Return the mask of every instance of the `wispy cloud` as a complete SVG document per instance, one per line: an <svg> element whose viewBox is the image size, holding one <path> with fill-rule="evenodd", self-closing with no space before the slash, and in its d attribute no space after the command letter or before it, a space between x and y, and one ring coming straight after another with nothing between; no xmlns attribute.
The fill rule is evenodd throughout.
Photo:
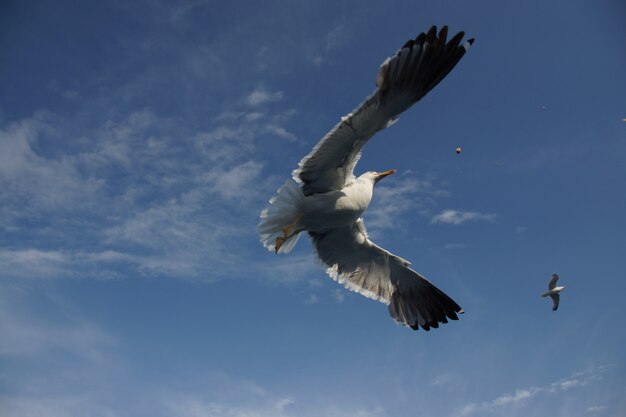
<svg viewBox="0 0 626 417"><path fill-rule="evenodd" d="M107 405L106 395L118 395L117 388L109 385L109 380L121 381L126 379L124 358L120 351L120 340L109 331L77 314L56 296L34 295L27 287L2 285L0 291L0 362L11 363L10 367L3 367L3 379L10 380L10 389L0 394L0 408L6 416L48 415L53 416L87 415L101 417L116 415L119 411Z"/></svg>
<svg viewBox="0 0 626 417"><path fill-rule="evenodd" d="M8 276L28 278L89 277L107 278L119 276L125 272L208 280L229 275L229 268L239 267L246 248L256 242L254 224L263 201L271 191L265 182L259 183L264 165L258 155L262 138L293 141L297 137L287 129L287 123L296 111L282 104L270 112L268 106L283 100L284 93L258 86L245 96L245 100L226 103L214 118L195 128L188 127L184 119L161 116L146 108L90 122L83 128L49 112L38 112L32 117L0 126L0 227L3 231L4 248L0 252L0 266Z"/></svg>
<svg viewBox="0 0 626 417"><path fill-rule="evenodd" d="M445 210L431 218L431 223L443 223L457 225L461 224L468 221L476 221L480 220L491 221L495 221L497 216L494 214L485 214L477 212L460 211L458 210L449 209Z"/></svg>
<svg viewBox="0 0 626 417"><path fill-rule="evenodd" d="M0 249L0 263L3 267L5 276L17 276L21 277L38 276L47 276L45 277L57 276L64 271L69 260L66 254L60 251L54 250L42 250L31 248L25 248L16 250Z"/></svg>
<svg viewBox="0 0 626 417"><path fill-rule="evenodd" d="M184 15L192 11L193 10L204 6L210 4L210 0L193 0L185 2L179 3L172 6L170 12L172 20L176 20L184 18Z"/></svg>
<svg viewBox="0 0 626 417"><path fill-rule="evenodd" d="M211 190L218 193L223 198L229 200L235 200L238 202L246 202L257 190L257 180L260 176L262 164L252 160L250 160L222 172L214 170L210 173Z"/></svg>
<svg viewBox="0 0 626 417"><path fill-rule="evenodd" d="M379 407L369 410L358 406L325 404L313 407L301 406L296 399L288 398L281 398L274 400L266 399L250 405L239 404L235 405L219 402L203 400L197 397L188 397L170 398L166 404L166 416L215 417L309 417L322 415L329 417L384 417L388 416L385 410Z"/></svg>
<svg viewBox="0 0 626 417"><path fill-rule="evenodd" d="M283 91L278 91L272 92L268 90L263 87L258 87L250 93L245 97L245 101L249 106L254 107L269 103L280 101L283 99L284 95Z"/></svg>
<svg viewBox="0 0 626 417"><path fill-rule="evenodd" d="M306 304L314 304L318 303L319 299L317 295L312 293L311 293L306 300Z"/></svg>
<svg viewBox="0 0 626 417"><path fill-rule="evenodd" d="M387 417L386 411L380 408L368 409L357 404L317 403L309 401L299 401L297 393L278 393L250 379L217 371L202 371L202 375L192 374L185 377L188 383L147 380L142 376L130 372L118 338L90 321L71 315L74 309L56 297L39 301L37 310L50 308L56 320L52 321L33 314L31 293L27 290L2 286L0 290L0 360L9 361L14 365L3 369L3 379L11 380L11 389L0 394L0 408L6 416L49 415L63 417L83 415L102 417L129 415L148 415L158 417L196 416L205 417L310 417L322 415L332 417ZM18 374L14 368L15 364L20 365Z"/></svg>
<svg viewBox="0 0 626 417"><path fill-rule="evenodd" d="M479 403L469 403L465 405L460 409L459 414L463 416L472 415L478 413L482 415L489 414L503 414L509 408L523 404L538 395L555 395L573 388L584 386L597 381L602 378L602 374L609 367L605 366L599 366L587 371L576 372L568 377L546 385L537 387L533 386L516 390L515 392L504 394L492 400L486 401Z"/></svg>
<svg viewBox="0 0 626 417"><path fill-rule="evenodd" d="M316 65L321 65L327 61L329 56L334 50L339 48L348 42L350 38L350 33L343 24L341 24L334 27L327 32L324 38L324 42L316 48L316 52L311 55L310 60Z"/></svg>
<svg viewBox="0 0 626 417"><path fill-rule="evenodd" d="M594 405L596 406L592 406L588 407L586 411L589 413L599 413L605 411L608 407L604 405Z"/></svg>
<svg viewBox="0 0 626 417"><path fill-rule="evenodd" d="M462 249L466 248L466 245L461 243L450 243L444 245L444 249L449 250Z"/></svg>
<svg viewBox="0 0 626 417"><path fill-rule="evenodd" d="M50 123L50 116L40 112L31 117L0 128L0 225L6 227L17 218L28 216L37 216L37 210L75 210L91 206L97 193L101 190L103 183L100 179L82 175L74 159L64 158L46 158L41 151L35 150L42 144L39 140L43 136L53 139L58 137L58 133Z"/></svg>
<svg viewBox="0 0 626 417"><path fill-rule="evenodd" d="M0 287L3 291L0 297L0 332L3 336L0 340L0 356L11 357L23 357L44 356L58 350L66 352L77 360L100 363L106 356L106 351L112 349L116 344L116 338L91 323L77 319L68 319L66 323L58 323L52 324L39 321L21 307L15 305L22 296L13 289L5 287ZM22 310L18 315L17 310Z"/></svg>
<svg viewBox="0 0 626 417"><path fill-rule="evenodd" d="M334 300L338 303L342 303L344 301L345 297L345 290L343 289L335 289L333 292L333 296Z"/></svg>
<svg viewBox="0 0 626 417"><path fill-rule="evenodd" d="M286 139L291 141L295 141L297 139L295 135L287 130L283 127L276 124L270 123L265 125L264 129L267 133L272 134L278 137Z"/></svg>
<svg viewBox="0 0 626 417"><path fill-rule="evenodd" d="M368 229L372 229L374 236L377 229L386 229L396 227L401 224L403 216L408 213L414 214L427 215L438 199L448 196L448 192L433 179L420 179L407 174L394 181L390 179L388 184L381 184L375 188L373 201L364 215Z"/></svg>

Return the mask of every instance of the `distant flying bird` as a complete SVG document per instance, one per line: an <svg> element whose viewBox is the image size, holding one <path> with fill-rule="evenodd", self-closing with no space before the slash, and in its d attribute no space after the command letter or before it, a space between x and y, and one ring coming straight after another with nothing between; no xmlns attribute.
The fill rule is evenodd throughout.
<svg viewBox="0 0 626 417"><path fill-rule="evenodd" d="M434 25L430 30L409 41L394 55L383 62L377 75L375 91L352 112L345 116L300 162L290 178L270 201L270 206L262 211L258 228L262 243L268 250L286 254L294 247L301 232L308 232L319 258L327 267L327 273L336 281L365 296L388 304L389 313L395 320L416 330L420 327L426 330L437 327L448 319L457 320L457 313L464 313L460 306L418 273L409 268L410 263L378 246L369 239L361 215L370 204L375 183L396 171L367 172L358 177L352 175L365 143L379 131L393 124L401 114L424 96L448 74L471 46L473 38L461 44L464 33L460 32L446 43L447 27L438 32Z"/></svg>
<svg viewBox="0 0 626 417"><path fill-rule="evenodd" d="M551 296L553 303L552 311L556 311L559 305L560 297L559 293L566 287L562 286L557 287L556 284L559 278L558 274L554 273L552 275L548 285L549 290L541 295L543 297Z"/></svg>
<svg viewBox="0 0 626 417"><path fill-rule="evenodd" d="M461 153L462 152L462 148L461 147L457 147L455 151L457 155Z"/></svg>

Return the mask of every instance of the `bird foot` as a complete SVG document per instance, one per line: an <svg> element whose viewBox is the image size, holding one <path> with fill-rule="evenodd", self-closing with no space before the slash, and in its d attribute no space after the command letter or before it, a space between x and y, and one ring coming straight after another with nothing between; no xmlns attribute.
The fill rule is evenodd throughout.
<svg viewBox="0 0 626 417"><path fill-rule="evenodd" d="M281 237L276 237L275 250L276 255L280 249L285 242L292 236L294 230L295 224L298 220L299 216L294 223L288 225L283 228L283 234L285 234Z"/></svg>
<svg viewBox="0 0 626 417"><path fill-rule="evenodd" d="M282 237L277 237L279 238L276 238L275 248L275 252L277 255L279 251L282 246L286 240L286 238Z"/></svg>

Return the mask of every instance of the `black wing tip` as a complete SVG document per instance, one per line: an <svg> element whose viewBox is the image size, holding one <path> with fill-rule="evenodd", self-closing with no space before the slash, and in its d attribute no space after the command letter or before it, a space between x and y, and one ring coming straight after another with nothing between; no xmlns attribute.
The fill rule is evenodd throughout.
<svg viewBox="0 0 626 417"><path fill-rule="evenodd" d="M403 48L413 46L414 44L423 45L424 42L432 43L436 39L444 44L452 44L456 41L460 41L465 35L465 31L460 31L453 36L450 41L446 42L449 30L448 25L443 25L437 33L437 25L432 25L429 30L425 32L421 32L417 37L406 42ZM469 38L465 43L469 47L475 42L475 38Z"/></svg>
<svg viewBox="0 0 626 417"><path fill-rule="evenodd" d="M407 326L416 331L421 328L426 331L430 331L431 328L435 329L439 328L440 323L443 324L449 323L447 319L454 320L458 320L457 314L464 314L464 309L460 309L456 311L451 311L446 314L442 319L438 321L436 320L430 321L426 323L420 325L419 323L410 324Z"/></svg>
<svg viewBox="0 0 626 417"><path fill-rule="evenodd" d="M422 324L421 325L418 321L412 324L407 323L403 323L404 325L409 327L415 331L418 331L420 328L428 332L432 328L437 328L439 327L437 322L435 321L430 321Z"/></svg>
<svg viewBox="0 0 626 417"><path fill-rule="evenodd" d="M423 309L416 305L411 305L412 301L419 300L421 297L408 293L404 294L394 293L388 307L390 314L397 322L414 330L424 329L426 331L439 328L441 324L447 324L451 320L459 320L459 315L466 312L452 299L428 282L424 280L428 285L429 290L434 292L436 299ZM402 311L413 311L418 313L408 317Z"/></svg>

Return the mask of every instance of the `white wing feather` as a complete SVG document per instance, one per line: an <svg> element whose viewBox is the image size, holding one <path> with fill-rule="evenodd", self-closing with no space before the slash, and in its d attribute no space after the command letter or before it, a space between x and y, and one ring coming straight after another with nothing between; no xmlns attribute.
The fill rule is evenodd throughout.
<svg viewBox="0 0 626 417"><path fill-rule="evenodd" d="M438 327L439 323L447 323L447 318L457 320L457 313L464 312L456 303L417 272L409 268L409 262L381 248L369 240L362 220L360 219L351 226L332 230L324 234L310 233L319 259L328 267L327 272L331 277L351 290L389 305L390 315L398 321L415 329L421 327L428 331L431 327Z"/></svg>
<svg viewBox="0 0 626 417"><path fill-rule="evenodd" d="M387 59L381 66L376 78L377 89L352 112L342 118L334 128L320 140L310 153L301 160L298 167L292 174L295 180L303 183L303 191L305 195L338 190L354 179L353 171L365 143L377 132L393 124L401 114L419 100L445 77L459 61L472 43L473 39L459 45L464 33L460 32L446 43L447 27L443 27L439 33L434 26L426 33L421 33L416 39L408 41L395 55Z"/></svg>

